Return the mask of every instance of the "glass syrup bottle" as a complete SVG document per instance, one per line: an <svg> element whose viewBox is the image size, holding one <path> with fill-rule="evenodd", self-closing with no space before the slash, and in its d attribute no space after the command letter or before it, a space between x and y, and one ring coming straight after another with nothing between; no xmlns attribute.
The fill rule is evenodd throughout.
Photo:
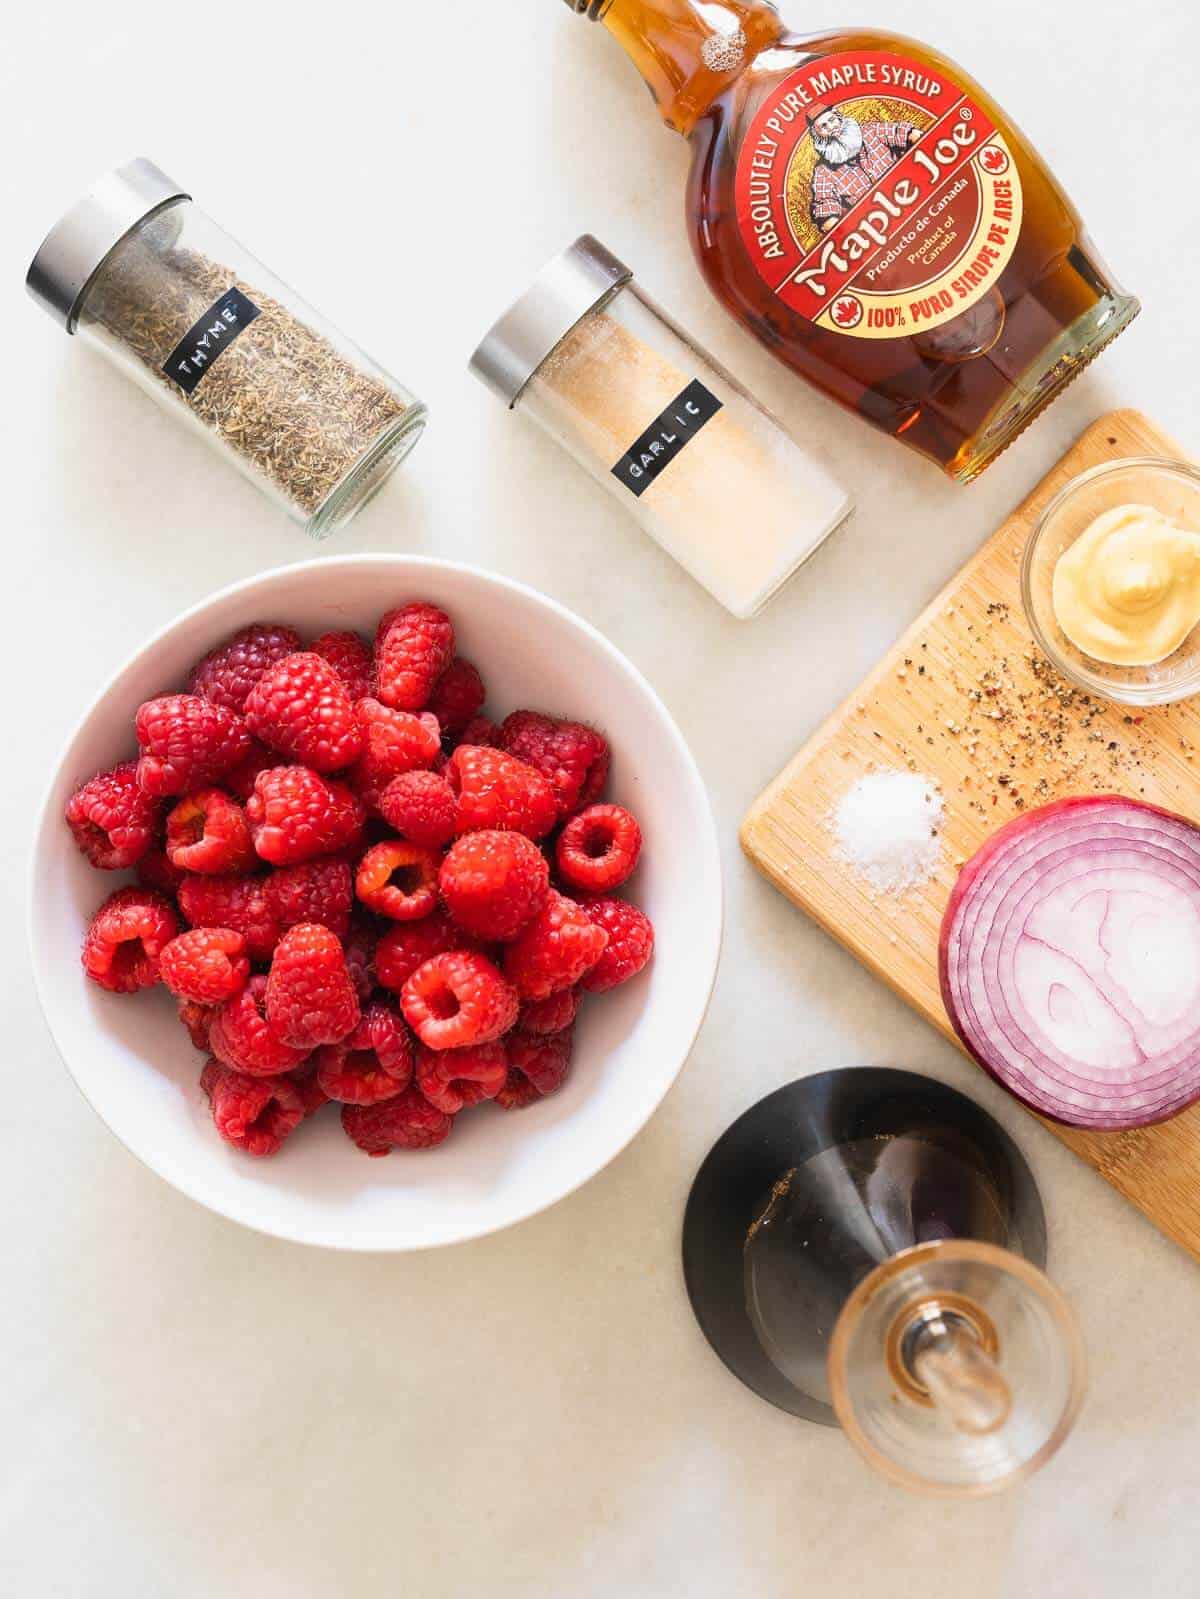
<svg viewBox="0 0 1200 1599"><path fill-rule="evenodd" d="M694 151L687 200L689 231L702 271L721 303L783 362L849 409L938 463L954 479L970 482L1138 313L1140 303L1117 286L1067 196L1026 138L978 85L943 55L898 35L860 28L802 37L789 32L769 0L566 0L574 11L604 24L641 72L667 125L688 139Z"/></svg>

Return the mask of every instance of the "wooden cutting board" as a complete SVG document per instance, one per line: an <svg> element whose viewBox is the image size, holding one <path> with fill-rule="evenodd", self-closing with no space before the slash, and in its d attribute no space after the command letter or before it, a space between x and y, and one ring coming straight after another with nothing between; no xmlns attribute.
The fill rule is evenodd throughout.
<svg viewBox="0 0 1200 1599"><path fill-rule="evenodd" d="M1019 574L1022 550L1043 506L1071 477L1103 461L1136 455L1180 455L1178 446L1141 413L1122 409L1096 422L920 617L852 698L840 707L756 802L741 830L744 850L772 882L949 1038L956 1039L938 993L937 947L941 918L959 867L998 826L1024 810L1076 792L1120 792L1200 817L1200 702L1144 711L1115 707L1068 687L1035 650L1020 601ZM941 865L929 884L900 898L872 891L836 854L828 818L845 791L863 774L878 768L914 769L938 784L945 799ZM1120 1134L1087 1133L1045 1124L1167 1233L1200 1260L1200 1110L1198 1106L1167 1124Z"/></svg>

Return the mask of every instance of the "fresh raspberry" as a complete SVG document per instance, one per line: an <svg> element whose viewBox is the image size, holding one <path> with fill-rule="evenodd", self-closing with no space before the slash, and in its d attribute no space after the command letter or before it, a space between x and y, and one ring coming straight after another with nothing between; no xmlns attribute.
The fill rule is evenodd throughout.
<svg viewBox="0 0 1200 1599"><path fill-rule="evenodd" d="M199 1052L206 1055L210 1053L210 1036L214 1007L182 999L178 1004L179 1020L186 1030L193 1045Z"/></svg>
<svg viewBox="0 0 1200 1599"><path fill-rule="evenodd" d="M599 799L608 780L610 754L607 741L592 727L585 727L582 722L560 722L537 711L514 711L500 726L500 747L538 770L554 790L560 819Z"/></svg>
<svg viewBox="0 0 1200 1599"><path fill-rule="evenodd" d="M652 957L654 948L654 931L651 922L640 909L626 901L606 897L586 899L580 907L596 926L604 929L608 935L608 943L601 958L583 980L584 990L600 994L628 981L644 969Z"/></svg>
<svg viewBox="0 0 1200 1599"><path fill-rule="evenodd" d="M330 662L311 652L300 652L287 657L263 673L246 703L246 725L263 743L321 773L333 772L351 765L362 754L363 738L346 685Z"/></svg>
<svg viewBox="0 0 1200 1599"><path fill-rule="evenodd" d="M416 1072L417 1086L425 1098L439 1110L451 1116L496 1096L505 1085L508 1075L507 1057L504 1042L496 1040L489 1043L464 1048L438 1051L419 1044L417 1049Z"/></svg>
<svg viewBox="0 0 1200 1599"><path fill-rule="evenodd" d="M302 923L315 923L325 926L342 941L348 935L353 898L353 875L349 866L342 860L323 859L276 869L265 880L264 892L267 903L283 931Z"/></svg>
<svg viewBox="0 0 1200 1599"><path fill-rule="evenodd" d="M161 953L179 931L179 920L167 899L154 891L137 887L126 887L112 894L97 911L86 934L81 957L86 975L110 992L128 994L159 982Z"/></svg>
<svg viewBox="0 0 1200 1599"><path fill-rule="evenodd" d="M540 1000L577 984L602 956L608 941L608 934L572 901L552 890L544 908L504 952L504 971L524 1000Z"/></svg>
<svg viewBox="0 0 1200 1599"><path fill-rule="evenodd" d="M104 870L118 870L132 867L147 854L153 844L158 811L157 802L140 788L137 779L137 763L130 761L92 778L74 793L67 805L65 815L78 847L94 867Z"/></svg>
<svg viewBox="0 0 1200 1599"><path fill-rule="evenodd" d="M379 809L384 818L395 830L412 843L425 848L441 848L453 838L456 830L457 806L454 792L445 778L431 771L412 771L394 778L383 791L379 803Z"/></svg>
<svg viewBox="0 0 1200 1599"><path fill-rule="evenodd" d="M358 899L372 911L395 921L416 921L428 916L437 907L440 855L402 840L394 840L376 845L367 851L358 867L355 888Z"/></svg>
<svg viewBox="0 0 1200 1599"><path fill-rule="evenodd" d="M323 1047L315 1056L319 1085L328 1098L345 1104L370 1105L395 1097L411 1084L414 1065L412 1041L404 1022L388 1002L377 1001L366 1009L353 1033L339 1044Z"/></svg>
<svg viewBox="0 0 1200 1599"><path fill-rule="evenodd" d="M258 863L243 808L221 789L207 788L188 794L172 810L167 817L166 852L172 864L183 871L209 875L239 875L250 872Z"/></svg>
<svg viewBox="0 0 1200 1599"><path fill-rule="evenodd" d="M595 804L578 813L569 820L557 841L556 860L561 878L570 886L594 893L605 893L624 883L637 866L642 846L641 828L631 813L616 804Z"/></svg>
<svg viewBox="0 0 1200 1599"><path fill-rule="evenodd" d="M519 832L535 840L544 837L553 827L557 818L556 800L550 784L530 766L500 750L460 744L451 757L445 775L457 797L457 832L491 829Z"/></svg>
<svg viewBox="0 0 1200 1599"><path fill-rule="evenodd" d="M246 809L256 851L261 858L277 866L293 865L356 846L361 841L365 819L363 807L353 792L343 783L332 782L304 766L276 767L260 774Z"/></svg>
<svg viewBox="0 0 1200 1599"><path fill-rule="evenodd" d="M240 992L250 978L250 962L246 956L244 939L238 933L223 929L195 929L179 935L164 948L160 957L160 975L167 989L179 999L202 1005L216 1005Z"/></svg>
<svg viewBox="0 0 1200 1599"><path fill-rule="evenodd" d="M244 803L253 795L258 775L262 772L278 767L281 763L278 755L269 749L256 738L251 737L249 752L241 761L222 776L220 785Z"/></svg>
<svg viewBox="0 0 1200 1599"><path fill-rule="evenodd" d="M531 1082L521 1072L510 1068L505 1084L495 1098L495 1105L506 1111L521 1110L539 1102L542 1096Z"/></svg>
<svg viewBox="0 0 1200 1599"><path fill-rule="evenodd" d="M327 928L314 924L300 924L287 932L276 949L267 982L266 1013L272 1032L286 1044L308 1051L322 1045L338 1043L355 1030L361 1015L359 1000L348 971L340 942Z"/></svg>
<svg viewBox="0 0 1200 1599"><path fill-rule="evenodd" d="M346 964L361 1004L365 1006L375 989L376 983L375 959L379 936L372 919L363 913L354 912L351 916L348 934L342 941Z"/></svg>
<svg viewBox="0 0 1200 1599"><path fill-rule="evenodd" d="M210 1048L220 1061L235 1070L255 1076L271 1076L293 1070L307 1058L309 1050L290 1046L277 1037L268 1024L266 1012L267 978L254 975L243 990L218 1008L212 1019L210 1031Z"/></svg>
<svg viewBox="0 0 1200 1599"><path fill-rule="evenodd" d="M172 864L164 849L156 844L139 859L136 869L138 881L145 887L153 889L171 898L176 895L187 874Z"/></svg>
<svg viewBox="0 0 1200 1599"><path fill-rule="evenodd" d="M358 633L351 631L332 631L321 635L309 647L311 652L320 656L332 666L342 680L352 704L372 693L374 667L372 650Z"/></svg>
<svg viewBox="0 0 1200 1599"><path fill-rule="evenodd" d="M396 1148L413 1151L433 1148L445 1141L453 1127L453 1119L429 1103L415 1086L411 1086L398 1096L373 1106L344 1106L342 1110L342 1126L348 1137L365 1153L374 1158L387 1156Z"/></svg>
<svg viewBox="0 0 1200 1599"><path fill-rule="evenodd" d="M507 1041L509 1066L529 1082L541 1098L558 1091L568 1074L573 1052L573 1028L551 1035L531 1035L515 1031Z"/></svg>
<svg viewBox="0 0 1200 1599"><path fill-rule="evenodd" d="M458 951L433 957L413 973L404 985L401 1002L405 1017L423 1043L435 1051L487 1043L502 1036L514 1023L519 1006L517 992L491 962L479 954Z"/></svg>
<svg viewBox="0 0 1200 1599"><path fill-rule="evenodd" d="M242 935L246 945L246 951L252 961L268 961L284 931L267 897L266 880L259 878L236 878L188 876L180 886L178 894L180 910L192 928L229 929Z"/></svg>
<svg viewBox="0 0 1200 1599"><path fill-rule="evenodd" d="M288 1075L288 1079L296 1088L301 1098L304 1109L304 1116L306 1120L310 1118L331 1100L320 1085L314 1058Z"/></svg>
<svg viewBox="0 0 1200 1599"><path fill-rule="evenodd" d="M544 905L549 892L549 867L539 848L527 838L516 832L486 831L467 834L454 844L440 867L439 882L441 896L452 918L470 933L486 941L506 941L515 938Z"/></svg>
<svg viewBox="0 0 1200 1599"><path fill-rule="evenodd" d="M154 798L175 795L210 785L245 758L250 748L250 736L243 721L236 714L199 697L187 695L169 695L146 701L138 710L135 723L140 752L136 778L143 791Z"/></svg>
<svg viewBox="0 0 1200 1599"><path fill-rule="evenodd" d="M284 1076L251 1076L230 1070L215 1061L210 1061L202 1074L201 1085L210 1102L215 1126L223 1139L251 1156L262 1158L273 1156L305 1118L305 1104L297 1085Z"/></svg>
<svg viewBox="0 0 1200 1599"><path fill-rule="evenodd" d="M443 735L456 736L480 713L486 699L486 689L482 678L476 667L466 659L456 656L438 679L429 698L427 709L438 719Z"/></svg>
<svg viewBox="0 0 1200 1599"><path fill-rule="evenodd" d="M419 716L389 708L376 699L367 698L358 702L355 714L364 742L362 755L348 775L348 780L370 810L378 810L384 792L394 778L410 771L430 768L441 753L441 734L436 719L427 714Z"/></svg>
<svg viewBox="0 0 1200 1599"><path fill-rule="evenodd" d="M456 745L499 748L499 728L492 720L485 716L477 716L471 719L452 742Z"/></svg>
<svg viewBox="0 0 1200 1599"><path fill-rule="evenodd" d="M423 603L413 603L387 613L379 622L375 642L375 679L377 696L385 704L397 709L416 712L425 708L438 680L450 664L454 655L454 629L447 614L435 606Z"/></svg>
<svg viewBox="0 0 1200 1599"><path fill-rule="evenodd" d="M188 685L190 692L239 715L243 714L247 699L263 673L277 662L302 648L300 636L292 628L278 624L256 623L242 629L207 655L193 668Z"/></svg>
<svg viewBox="0 0 1200 1599"><path fill-rule="evenodd" d="M396 924L382 934L375 952L375 969L378 983L399 994L412 973L435 956L461 950L480 954L475 941L453 923L443 909L439 909L418 922Z"/></svg>
<svg viewBox="0 0 1200 1599"><path fill-rule="evenodd" d="M516 1026L525 1034L550 1035L564 1031L575 1021L583 996L579 989L563 989L541 1000L527 1002L522 1005Z"/></svg>

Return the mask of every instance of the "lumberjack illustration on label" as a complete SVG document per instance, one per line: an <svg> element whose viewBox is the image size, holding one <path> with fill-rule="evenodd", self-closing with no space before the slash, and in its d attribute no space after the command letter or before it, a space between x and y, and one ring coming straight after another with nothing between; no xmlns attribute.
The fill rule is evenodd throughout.
<svg viewBox="0 0 1200 1599"><path fill-rule="evenodd" d="M826 232L879 182L921 135L921 129L911 122L861 121L821 102L806 111L806 119L819 160L813 175L810 214L822 232Z"/></svg>
<svg viewBox="0 0 1200 1599"><path fill-rule="evenodd" d="M785 303L813 322L856 338L888 338L912 329L934 329L967 311L984 296L1014 252L1021 223L1021 189L1005 140L985 111L947 77L880 51L824 59L789 76L765 102L744 145L737 178L738 221L756 270Z"/></svg>

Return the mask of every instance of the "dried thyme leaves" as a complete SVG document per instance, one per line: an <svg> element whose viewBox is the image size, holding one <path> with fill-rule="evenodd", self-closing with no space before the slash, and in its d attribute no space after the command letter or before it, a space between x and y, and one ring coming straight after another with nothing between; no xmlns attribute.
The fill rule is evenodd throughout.
<svg viewBox="0 0 1200 1599"><path fill-rule="evenodd" d="M102 268L88 294L86 313L119 345L128 348L154 381L165 386L208 428L307 517L316 513L352 468L406 412L408 408L381 379L367 372L270 295L243 281L229 268L178 242L179 223L168 210L126 241ZM182 337L232 285L241 289L261 312L215 360L191 394L185 394L163 373L163 365Z"/></svg>

